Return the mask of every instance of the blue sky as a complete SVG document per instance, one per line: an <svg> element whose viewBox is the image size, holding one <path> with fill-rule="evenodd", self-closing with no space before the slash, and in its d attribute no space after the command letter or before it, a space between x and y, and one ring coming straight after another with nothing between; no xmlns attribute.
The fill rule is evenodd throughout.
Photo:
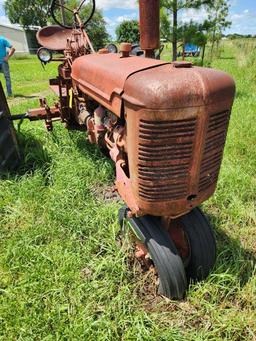
<svg viewBox="0 0 256 341"><path fill-rule="evenodd" d="M229 18L232 22L232 27L224 33L231 33L252 34L256 35L256 0L229 0L231 6ZM109 33L113 36L117 25L125 19L138 19L138 6L136 0L96 0L97 7L102 9L107 25ZM202 9L198 11L190 10L181 13L179 18L185 21L189 21L192 19L196 21L202 21L206 16L206 12ZM0 0L0 23L8 23L8 20L5 16L2 5L5 0Z"/></svg>

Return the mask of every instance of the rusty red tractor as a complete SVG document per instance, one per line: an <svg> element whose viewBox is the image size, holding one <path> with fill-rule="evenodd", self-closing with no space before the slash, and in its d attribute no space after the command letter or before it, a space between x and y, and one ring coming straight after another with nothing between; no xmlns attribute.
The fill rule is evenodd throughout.
<svg viewBox="0 0 256 341"><path fill-rule="evenodd" d="M198 206L214 194L221 165L229 120L235 92L234 80L226 73L209 68L197 67L188 62L168 62L155 59L155 52L159 47L159 0L140 0L140 44L143 56L131 56L131 44L125 43L121 44L118 54L103 48L96 52L86 32L86 25L93 15L95 8L95 1L91 1L90 14L87 0L81 1L77 8L69 8L65 1L53 0L51 7L52 17L58 25L44 27L38 32L37 39L41 46L37 54L42 63L53 61L59 62L58 75L55 79L50 79L50 86L59 97L58 103L50 107L45 100L40 100L40 108L31 110L24 115L10 116L6 101L2 92L0 105L1 149L1 167L7 166L12 160L16 163L19 156L11 120L23 118L44 120L49 131L53 129L53 122L59 120L68 128L86 130L89 142L97 144L109 154L115 166L116 176L115 187L125 204L118 213L121 226L126 221L135 237L136 256L141 262L154 267L159 294L174 299L182 299L185 295L188 283L205 279L213 268L216 256L216 246L214 234L207 218ZM82 19L82 10L89 15L87 20ZM58 51L58 56L54 58L51 51Z"/></svg>

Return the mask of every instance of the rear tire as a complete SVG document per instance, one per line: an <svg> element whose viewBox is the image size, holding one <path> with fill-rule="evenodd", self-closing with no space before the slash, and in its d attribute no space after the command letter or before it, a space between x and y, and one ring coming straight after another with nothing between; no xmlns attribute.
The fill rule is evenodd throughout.
<svg viewBox="0 0 256 341"><path fill-rule="evenodd" d="M16 132L10 119L10 113L6 99L3 90L2 86L0 81L0 172L9 170L13 169L19 165L20 159L20 155L16 136Z"/></svg>

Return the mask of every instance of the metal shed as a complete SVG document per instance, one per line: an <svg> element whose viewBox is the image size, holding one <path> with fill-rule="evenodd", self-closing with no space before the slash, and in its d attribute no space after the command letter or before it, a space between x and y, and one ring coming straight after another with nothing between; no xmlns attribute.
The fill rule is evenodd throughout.
<svg viewBox="0 0 256 341"><path fill-rule="evenodd" d="M16 53L28 53L29 51L26 35L23 29L15 25L6 25L0 24L0 36L3 36L11 42L15 48L16 49Z"/></svg>

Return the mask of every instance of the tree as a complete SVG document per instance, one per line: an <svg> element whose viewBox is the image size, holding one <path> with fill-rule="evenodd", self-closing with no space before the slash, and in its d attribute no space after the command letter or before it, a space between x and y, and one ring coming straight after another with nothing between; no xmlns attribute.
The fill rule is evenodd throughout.
<svg viewBox="0 0 256 341"><path fill-rule="evenodd" d="M230 6L228 0L215 0L212 5L211 8L208 8L208 20L210 24L210 28L209 33L212 44L211 47L211 59L213 56L213 52L215 43L217 42L217 50L218 48L219 42L222 36L222 31L226 28L230 27L231 26L231 22L227 20L227 19L229 12L229 8Z"/></svg>
<svg viewBox="0 0 256 341"><path fill-rule="evenodd" d="M7 15L11 23L15 24L19 24L25 28L27 28L30 26L41 26L39 27L46 26L49 15L49 0L6 0L4 4L4 8Z"/></svg>
<svg viewBox="0 0 256 341"><path fill-rule="evenodd" d="M209 24L207 20L203 23L196 23L192 21L189 22L191 23L187 23L179 27L178 32L178 39L182 41L183 51L183 57L184 55L184 51L186 42L187 43L191 43L197 46L202 48L202 52L201 63L203 66L205 54L205 49L207 42L208 37L207 36L207 31L209 28Z"/></svg>
<svg viewBox="0 0 256 341"><path fill-rule="evenodd" d="M86 31L93 45L96 50L100 48L104 47L109 40L110 39L109 35L106 30L106 23L103 16L101 11L100 10L96 10L93 17L90 21L86 26Z"/></svg>
<svg viewBox="0 0 256 341"><path fill-rule="evenodd" d="M174 62L177 58L177 53L178 31L178 12L181 10L191 8L198 9L202 7L203 6L211 6L212 4L215 0L162 0L160 1L161 7L165 8L166 14L167 15L172 15L172 40L173 54L172 58Z"/></svg>
<svg viewBox="0 0 256 341"><path fill-rule="evenodd" d="M201 63L202 67L204 64L205 52L206 46L208 39L206 31L203 29L194 37L194 41L195 45L200 46L202 48Z"/></svg>
<svg viewBox="0 0 256 341"><path fill-rule="evenodd" d="M126 20L121 23L120 24L116 29L117 40L119 43L124 42L134 43L138 43L140 39L139 26L139 24L137 20Z"/></svg>
<svg viewBox="0 0 256 341"><path fill-rule="evenodd" d="M170 19L165 9L163 8L161 8L160 11L160 34L161 38L167 41L168 42L170 42L172 38L171 29L170 31L171 25Z"/></svg>

